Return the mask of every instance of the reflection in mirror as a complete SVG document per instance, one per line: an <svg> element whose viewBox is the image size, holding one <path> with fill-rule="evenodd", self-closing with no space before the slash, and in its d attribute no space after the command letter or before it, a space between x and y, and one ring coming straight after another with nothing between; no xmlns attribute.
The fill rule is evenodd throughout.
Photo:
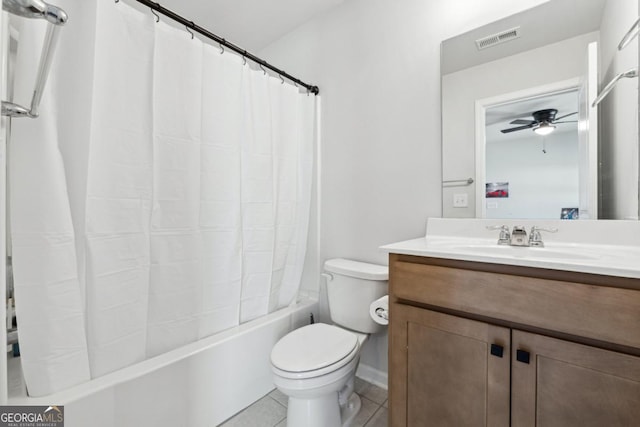
<svg viewBox="0 0 640 427"><path fill-rule="evenodd" d="M484 190L486 202L480 205L486 209L482 216L488 218L523 218L528 216L536 218L557 219L563 210L567 212L579 212L579 167L577 112L578 106L578 93L576 89L570 91L550 94L488 107L485 111L485 133Z"/></svg>
<svg viewBox="0 0 640 427"><path fill-rule="evenodd" d="M588 107L597 94L616 74L638 64L638 38L622 51L617 51L617 45L638 16L638 2L634 0L552 0L541 5L442 42L443 217L544 218L578 217L587 218L638 219L638 79L624 79L599 106L599 112ZM571 113L580 112L562 119L578 123L557 124L553 133L543 137L535 131L545 131L543 110L558 110L555 119ZM508 183L508 197L487 197L488 184ZM497 34L506 36L494 37L487 48L479 49L477 41ZM561 100L547 97L561 95L572 98L571 105L560 105ZM571 133L571 142L558 142L563 133ZM524 129L503 134L500 130L519 127ZM495 126L505 139L495 140Z"/></svg>

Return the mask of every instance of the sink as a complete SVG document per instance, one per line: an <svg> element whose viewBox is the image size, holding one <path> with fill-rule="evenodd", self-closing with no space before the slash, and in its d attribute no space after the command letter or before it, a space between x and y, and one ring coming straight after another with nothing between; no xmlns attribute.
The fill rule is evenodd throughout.
<svg viewBox="0 0 640 427"><path fill-rule="evenodd" d="M501 245L493 244L473 244L451 245L443 245L443 249L447 249L458 252L471 253L490 256L555 260L570 260L579 261L577 260L592 261L601 258L596 255L578 251L574 248L570 247L559 249L554 249L542 247L522 247Z"/></svg>
<svg viewBox="0 0 640 427"><path fill-rule="evenodd" d="M429 218L424 237L383 246L382 249L390 253L478 262L561 270L626 277L640 278L640 221L624 221L582 220L578 221L546 220L498 220ZM533 227L558 228L559 232L552 234L543 234L544 247L525 247L498 245L499 230L488 230L488 227L506 225L511 231L515 225L523 227L528 231Z"/></svg>
<svg viewBox="0 0 640 427"><path fill-rule="evenodd" d="M471 238L431 236L426 239L429 249L440 252L486 257L495 257L503 259L525 259L541 261L589 262L597 261L602 259L602 254L586 245L551 243L544 247L499 245L495 239L477 238Z"/></svg>

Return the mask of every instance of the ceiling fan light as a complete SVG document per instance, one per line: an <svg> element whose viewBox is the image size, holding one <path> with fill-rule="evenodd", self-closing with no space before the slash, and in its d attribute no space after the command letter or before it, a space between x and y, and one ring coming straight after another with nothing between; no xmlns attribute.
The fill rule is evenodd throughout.
<svg viewBox="0 0 640 427"><path fill-rule="evenodd" d="M551 133L555 130L555 125L551 124L547 122L543 122L533 129L536 134L543 136L548 135Z"/></svg>

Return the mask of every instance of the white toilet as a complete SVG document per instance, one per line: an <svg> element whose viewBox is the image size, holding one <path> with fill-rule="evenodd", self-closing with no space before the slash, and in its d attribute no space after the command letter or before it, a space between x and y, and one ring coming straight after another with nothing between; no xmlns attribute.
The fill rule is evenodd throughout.
<svg viewBox="0 0 640 427"><path fill-rule="evenodd" d="M271 352L271 362L275 386L288 397L287 427L348 427L361 407L360 397L354 392L354 382L361 349L369 334L381 331L384 327L374 322L369 315L369 304L388 293L388 267L343 259L326 260L324 265L331 318L336 325L317 323L294 330L278 341Z"/></svg>

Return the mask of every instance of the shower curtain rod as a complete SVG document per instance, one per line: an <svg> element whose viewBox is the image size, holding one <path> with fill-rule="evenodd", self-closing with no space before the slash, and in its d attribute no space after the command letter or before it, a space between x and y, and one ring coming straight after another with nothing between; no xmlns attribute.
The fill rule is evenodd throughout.
<svg viewBox="0 0 640 427"><path fill-rule="evenodd" d="M307 84L284 71L279 69L247 51L223 38L216 35L179 15L155 2L147 0L135 0L138 2L158 12L212 40L216 41L220 45L230 49L247 59L271 70L281 76L305 88L311 93L315 95L319 95L319 90L318 86Z"/></svg>

